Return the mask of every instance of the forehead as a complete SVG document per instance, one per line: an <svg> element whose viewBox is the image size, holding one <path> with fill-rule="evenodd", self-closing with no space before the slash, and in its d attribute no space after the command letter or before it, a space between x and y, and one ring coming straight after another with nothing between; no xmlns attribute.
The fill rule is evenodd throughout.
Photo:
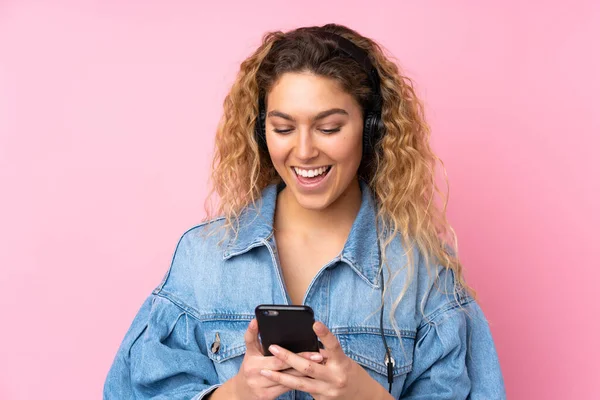
<svg viewBox="0 0 600 400"><path fill-rule="evenodd" d="M306 72L307 73L287 73L282 75L275 83L267 97L267 105L268 110L276 109L280 111L291 112L310 112L321 111L325 108L337 107L349 110L358 108L359 105L351 95L343 90L341 84L333 79Z"/></svg>

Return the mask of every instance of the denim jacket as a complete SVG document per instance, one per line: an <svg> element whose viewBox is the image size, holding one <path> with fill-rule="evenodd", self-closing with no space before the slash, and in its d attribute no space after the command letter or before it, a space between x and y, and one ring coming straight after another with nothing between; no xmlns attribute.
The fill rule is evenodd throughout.
<svg viewBox="0 0 600 400"><path fill-rule="evenodd" d="M230 237L220 244L221 235L205 236L202 228L223 225L223 218L218 218L190 229L183 234L176 247L171 265L161 282L143 303L127 332L117 352L104 384L104 399L202 399L238 372L245 352L244 334L258 304L292 304L283 281L272 224L278 191L283 187L275 184L265 188L256 208L248 206L240 217L240 228L236 238ZM506 397L502 373L488 322L476 301L465 292L453 297L453 271L436 267L439 290L433 286L436 274L428 275L423 260L417 256L412 281L395 312L395 319L401 335L397 336L388 315L393 301L386 295L383 330L394 360L392 396L397 399L502 399ZM361 180L362 203L342 251L319 270L308 287L303 303L312 307L316 319L325 323L338 339L346 355L360 365L381 385L388 388L384 348L380 331L378 307L381 303L379 256L377 249L376 206L369 187ZM400 240L394 240L385 251L391 267L404 264L405 256ZM384 282L396 298L407 278L405 269L390 283ZM291 390L277 399L311 399L310 394ZM421 300L425 300L425 319L419 310Z"/></svg>

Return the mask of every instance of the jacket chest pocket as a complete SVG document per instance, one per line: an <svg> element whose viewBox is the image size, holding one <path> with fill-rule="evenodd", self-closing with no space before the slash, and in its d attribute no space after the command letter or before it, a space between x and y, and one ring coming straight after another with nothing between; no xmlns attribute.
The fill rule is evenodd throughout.
<svg viewBox="0 0 600 400"><path fill-rule="evenodd" d="M220 382L224 382L237 374L241 365L246 349L244 338L244 334L247 329L250 320L208 320L201 323L204 336L206 348L206 353L213 362Z"/></svg>
<svg viewBox="0 0 600 400"><path fill-rule="evenodd" d="M336 335L345 354L364 368L375 379L387 388L388 386L388 375L384 342L379 329L365 328L353 328L349 329L341 329ZM401 340L393 331L385 330L384 333L386 343L390 350L393 360L393 384L395 389L402 387L407 374L412 370L416 332L405 330L401 330Z"/></svg>

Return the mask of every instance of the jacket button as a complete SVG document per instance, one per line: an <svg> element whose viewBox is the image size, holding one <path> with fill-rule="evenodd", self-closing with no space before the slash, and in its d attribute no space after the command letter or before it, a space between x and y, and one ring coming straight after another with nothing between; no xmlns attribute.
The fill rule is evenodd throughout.
<svg viewBox="0 0 600 400"><path fill-rule="evenodd" d="M219 351L220 347L220 341L221 343L220 337L218 331L215 336L215 340L212 344L211 347L211 351L214 355L215 354Z"/></svg>

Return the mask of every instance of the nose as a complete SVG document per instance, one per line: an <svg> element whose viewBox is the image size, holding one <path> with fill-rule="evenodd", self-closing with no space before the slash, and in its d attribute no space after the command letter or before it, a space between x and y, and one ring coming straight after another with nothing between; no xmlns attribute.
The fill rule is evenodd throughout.
<svg viewBox="0 0 600 400"><path fill-rule="evenodd" d="M313 135L310 129L302 129L297 136L296 149L296 157L301 160L309 160L318 156L318 150L315 145Z"/></svg>

